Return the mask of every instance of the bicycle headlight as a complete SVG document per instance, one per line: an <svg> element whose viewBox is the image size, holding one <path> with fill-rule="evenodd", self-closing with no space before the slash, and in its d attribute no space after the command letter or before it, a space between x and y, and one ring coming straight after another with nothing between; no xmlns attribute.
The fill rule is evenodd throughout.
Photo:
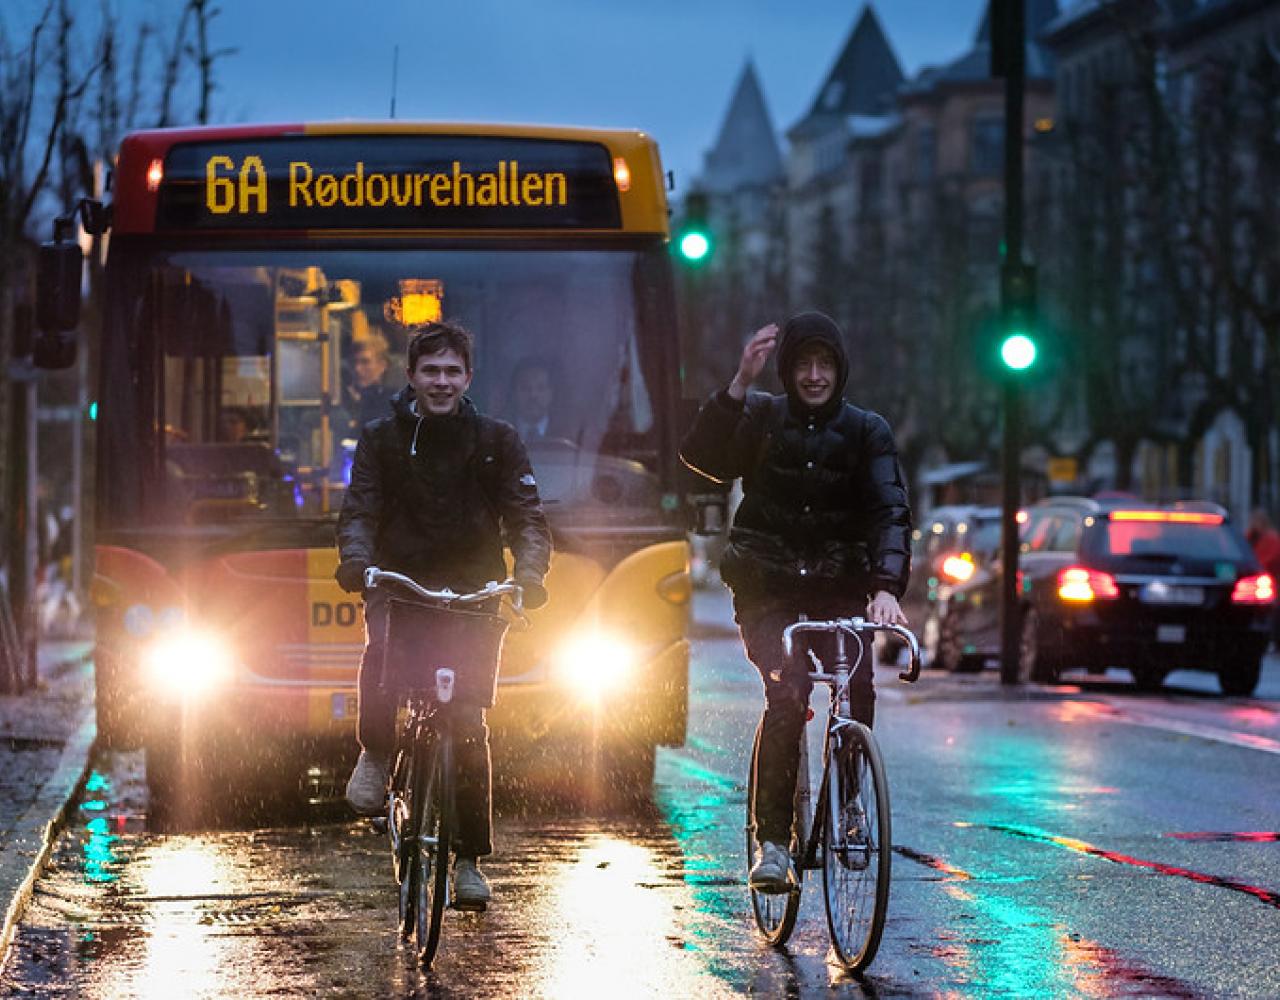
<svg viewBox="0 0 1280 1000"><path fill-rule="evenodd" d="M560 651L556 664L559 677L583 698L593 700L617 690L623 686L633 674L638 661L638 651L632 643L608 633L594 632L573 637Z"/></svg>
<svg viewBox="0 0 1280 1000"><path fill-rule="evenodd" d="M232 672L232 657L225 643L210 633L189 629L179 629L159 635L150 645L145 654L145 667L153 685L172 694L197 695L202 694L230 679Z"/></svg>

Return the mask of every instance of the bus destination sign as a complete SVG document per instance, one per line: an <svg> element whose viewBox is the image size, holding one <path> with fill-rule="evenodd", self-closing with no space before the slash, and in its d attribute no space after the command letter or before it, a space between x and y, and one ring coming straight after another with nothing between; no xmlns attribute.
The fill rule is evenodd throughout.
<svg viewBox="0 0 1280 1000"><path fill-rule="evenodd" d="M354 230L615 229L621 227L620 208L608 149L596 143L536 139L394 134L376 135L306 136L202 142L176 145L168 154L160 187L156 221L158 230Z"/></svg>

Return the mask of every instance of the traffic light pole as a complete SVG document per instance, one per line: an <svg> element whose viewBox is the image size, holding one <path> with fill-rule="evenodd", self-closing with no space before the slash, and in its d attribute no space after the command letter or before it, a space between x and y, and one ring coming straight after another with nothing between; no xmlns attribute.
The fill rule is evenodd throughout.
<svg viewBox="0 0 1280 1000"><path fill-rule="evenodd" d="M1004 150L1005 232L1002 265L1002 328L1008 332L1014 312L1010 291L1014 283L1010 277L1023 269L1023 131L1025 76L1025 0L993 0L992 41L999 55L993 52L993 69L1005 78ZM1016 515L1020 502L1020 423L1021 395L1016 372L1005 371L1002 401L1003 410L1000 621L1001 647L1000 668L1002 685L1019 684L1020 622L1017 612L1018 542Z"/></svg>

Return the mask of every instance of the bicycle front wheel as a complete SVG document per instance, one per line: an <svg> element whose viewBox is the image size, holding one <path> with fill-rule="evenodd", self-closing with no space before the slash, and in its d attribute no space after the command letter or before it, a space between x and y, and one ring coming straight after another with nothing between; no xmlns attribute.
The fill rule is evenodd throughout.
<svg viewBox="0 0 1280 1000"><path fill-rule="evenodd" d="M415 756L410 748L397 751L392 781L388 817L388 831L399 898L399 928L402 939L407 940L413 935L416 914L418 841L413 825L416 819L413 798L416 782Z"/></svg>
<svg viewBox="0 0 1280 1000"><path fill-rule="evenodd" d="M786 943L794 929L800 905L803 870L799 864L794 864L797 882L790 891L779 894L763 893L749 887L752 910L758 929L769 944L779 948ZM754 814L757 780L756 760L762 732L758 726L750 762L747 803L746 844L747 867L749 871L753 863L757 846ZM802 768L796 783L808 781L807 768ZM797 846L792 844L793 859L797 852ZM798 826L805 827L801 821Z"/></svg>
<svg viewBox="0 0 1280 1000"><path fill-rule="evenodd" d="M823 876L826 911L832 942L838 959L849 971L862 971L872 962L878 949L886 917L890 885L892 843L889 792L882 758L871 730L858 723L844 729L844 735L829 764L827 793L830 801L823 819Z"/></svg>
<svg viewBox="0 0 1280 1000"><path fill-rule="evenodd" d="M425 745L419 745L419 752L425 755L426 765L421 768L415 791L417 850L412 878L416 897L415 934L419 963L428 968L437 950L447 895L449 843L452 818L453 747L449 734L438 734Z"/></svg>

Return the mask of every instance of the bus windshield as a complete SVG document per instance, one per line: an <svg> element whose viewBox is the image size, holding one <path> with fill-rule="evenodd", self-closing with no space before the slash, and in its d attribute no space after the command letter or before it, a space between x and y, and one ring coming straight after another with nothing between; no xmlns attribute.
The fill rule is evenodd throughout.
<svg viewBox="0 0 1280 1000"><path fill-rule="evenodd" d="M103 359L102 428L105 466L104 499L118 524L142 514L166 524L201 525L252 520L328 516L340 509L361 427L391 412L391 398L406 386L406 345L414 326L440 318L462 324L474 335L474 381L468 394L481 411L515 424L528 448L548 506L594 507L607 521L652 512L661 505L665 472L659 467L674 376L662 336L651 331L665 319L644 314L645 284L666 279L665 254L650 250L236 250L123 253L112 259L117 272ZM157 488L153 497L144 482L149 461ZM132 482L118 471L140 468L145 475Z"/></svg>

